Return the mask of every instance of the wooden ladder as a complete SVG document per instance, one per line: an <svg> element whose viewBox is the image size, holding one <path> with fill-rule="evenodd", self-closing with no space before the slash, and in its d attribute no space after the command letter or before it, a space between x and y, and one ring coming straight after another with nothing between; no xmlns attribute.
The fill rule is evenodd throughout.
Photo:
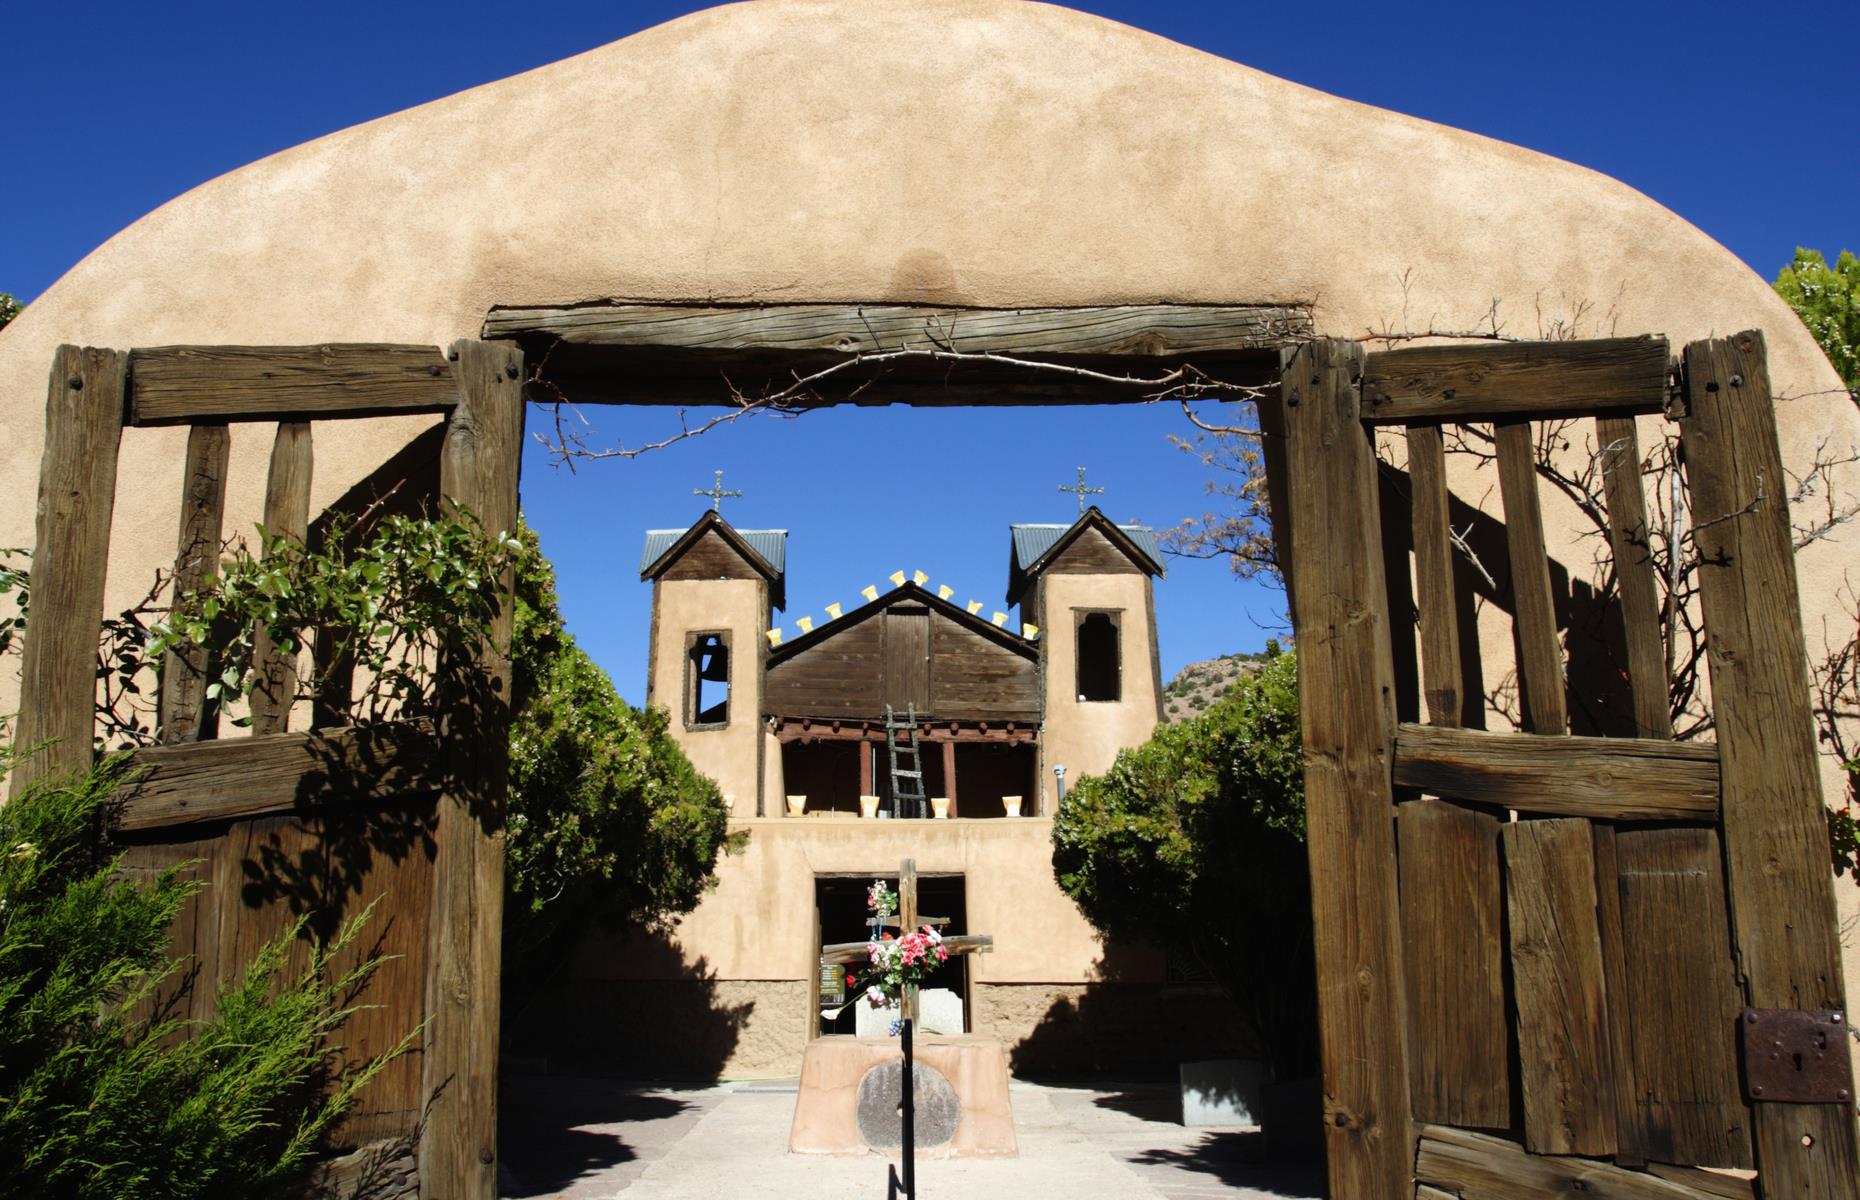
<svg viewBox="0 0 1860 1200"><path fill-rule="evenodd" d="M898 721L891 706L887 704L885 713L893 817L928 817L914 705L908 705L905 721ZM899 733L908 733L908 744L900 744ZM909 758L909 768L900 767L900 758Z"/></svg>

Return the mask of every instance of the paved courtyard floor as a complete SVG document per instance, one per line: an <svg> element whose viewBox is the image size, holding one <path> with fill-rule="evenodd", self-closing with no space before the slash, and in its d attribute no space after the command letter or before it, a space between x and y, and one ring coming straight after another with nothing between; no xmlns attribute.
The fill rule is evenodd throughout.
<svg viewBox="0 0 1860 1200"><path fill-rule="evenodd" d="M793 1080L731 1083L708 1087L676 1088L608 1080L519 1077L506 1082L501 1111L503 1179L500 1194L510 1200L560 1196L564 1200L703 1200L750 1197L885 1196L887 1161L876 1155L846 1158L789 1155L785 1147L796 1098ZM1014 1082L1010 1093L1021 1156L1015 1159L943 1160L919 1156L918 1185L924 1196L947 1200L991 1194L1073 1200L1202 1200L1206 1198L1322 1197L1322 1170L1263 1163L1259 1134L1249 1129L1187 1129L1177 1123L1174 1089L1145 1085L1112 1090Z"/></svg>

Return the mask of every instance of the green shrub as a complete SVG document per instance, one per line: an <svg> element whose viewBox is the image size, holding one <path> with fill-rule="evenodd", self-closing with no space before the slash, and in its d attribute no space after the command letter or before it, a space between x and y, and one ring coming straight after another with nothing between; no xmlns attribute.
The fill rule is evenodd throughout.
<svg viewBox="0 0 1860 1200"><path fill-rule="evenodd" d="M123 880L104 835L111 795L125 778L124 761L113 758L76 780L42 781L0 806L0 1174L11 1196L52 1198L259 1197L285 1195L301 1183L322 1137L373 1075L404 1047L352 1068L334 1039L353 1010L349 1003L379 959L332 978L328 960L351 944L365 915L330 945L312 947L307 968L292 974L286 960L305 923L260 950L239 981L219 995L216 1018L192 1024L167 1015L153 999L182 965L168 962L168 926L195 888L170 869L145 886Z"/></svg>
<svg viewBox="0 0 1860 1200"><path fill-rule="evenodd" d="M1055 818L1053 863L1059 883L1099 931L1193 951L1253 1022L1277 1077L1287 1080L1316 1070L1316 1008L1295 659L1281 653L1242 680L1203 715L1160 727L1144 745L1121 752L1106 775L1084 777L1068 792Z"/></svg>
<svg viewBox="0 0 1860 1200"><path fill-rule="evenodd" d="M524 528L517 560L514 625L510 796L507 833L506 984L536 985L560 964L579 936L593 926L654 925L691 910L713 882L718 853L741 845L728 834L728 807L715 783L697 771L670 735L664 708L635 709L618 695L608 678L567 633L557 605L553 573L532 531Z"/></svg>

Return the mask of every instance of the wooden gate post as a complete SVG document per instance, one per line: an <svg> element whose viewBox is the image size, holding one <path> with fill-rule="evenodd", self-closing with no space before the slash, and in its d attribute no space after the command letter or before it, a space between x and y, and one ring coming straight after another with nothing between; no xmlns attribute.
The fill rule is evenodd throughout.
<svg viewBox="0 0 1860 1200"><path fill-rule="evenodd" d="M491 1200L495 1196L501 944L504 876L504 810L507 791L510 666L508 655L512 621L511 578L506 575L492 642L464 674L469 685L444 705L442 738L450 769L439 808L422 1087L428 1105L419 1150L421 1195L429 1200ZM514 345L456 342L449 352L459 393L441 452L441 497L474 513L486 535L515 534L524 413L521 352Z"/></svg>
<svg viewBox="0 0 1860 1200"><path fill-rule="evenodd" d="M16 795L36 778L86 769L93 759L97 661L121 429L124 421L127 355L113 350L63 345L57 350L51 370L31 572L32 594L22 654L22 688L15 746L22 748L51 743L15 766L10 787Z"/></svg>
<svg viewBox="0 0 1860 1200"><path fill-rule="evenodd" d="M1282 399L1286 446L1285 488L1291 545L1289 572L1298 663L1324 1090L1324 1124L1332 1196L1372 1199L1413 1196L1414 1153L1395 853L1392 773L1395 708L1389 612L1381 548L1377 468L1370 430L1361 422L1359 385L1366 357L1360 343L1326 339L1301 346L1283 369Z"/></svg>
<svg viewBox="0 0 1860 1200"><path fill-rule="evenodd" d="M1700 586L1721 766L1724 842L1734 935L1747 1001L1753 1008L1845 1009L1844 986L1787 495L1761 331L1748 331L1731 337L1690 343L1683 354L1687 413L1680 421L1700 568ZM1823 1104L1773 1103L1753 1096L1756 1159L1765 1198L1856 1195L1856 1139L1851 1099Z"/></svg>

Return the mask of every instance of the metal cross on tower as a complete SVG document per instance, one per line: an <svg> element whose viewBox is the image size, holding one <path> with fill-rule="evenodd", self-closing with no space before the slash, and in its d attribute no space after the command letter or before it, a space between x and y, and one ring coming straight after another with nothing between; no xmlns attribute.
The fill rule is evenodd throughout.
<svg viewBox="0 0 1860 1200"><path fill-rule="evenodd" d="M1071 486L1060 485L1057 490L1076 494L1079 514L1083 515L1086 509L1085 498L1087 494L1102 494L1105 490L1102 486L1092 487L1086 486L1086 470L1085 466L1079 466L1077 470L1078 480L1076 484Z"/></svg>
<svg viewBox="0 0 1860 1200"><path fill-rule="evenodd" d="M714 483L712 489L693 489L693 494L710 497L713 502L713 511L720 513L722 498L739 498L743 496L743 492L736 490L725 490L722 486L723 471L719 469L714 472Z"/></svg>

